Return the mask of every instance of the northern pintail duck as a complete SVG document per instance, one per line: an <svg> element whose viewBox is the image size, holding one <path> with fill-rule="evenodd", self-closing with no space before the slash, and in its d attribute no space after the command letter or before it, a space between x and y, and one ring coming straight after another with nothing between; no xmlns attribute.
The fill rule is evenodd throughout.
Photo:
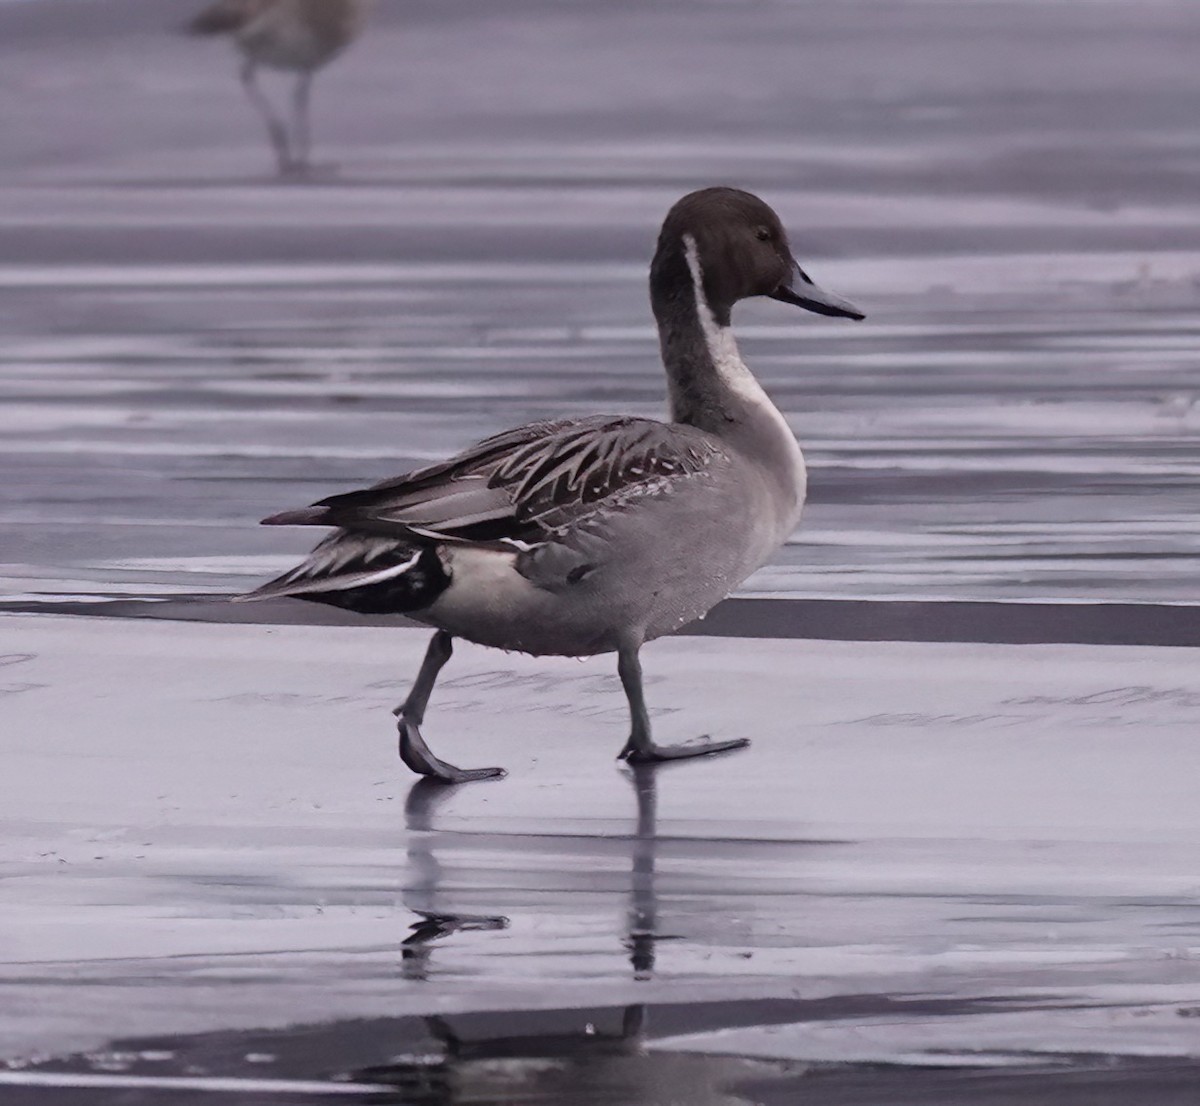
<svg viewBox="0 0 1200 1106"><path fill-rule="evenodd" d="M614 651L631 712L631 733L619 757L639 764L741 749L746 739L656 745L642 690L641 645L699 618L774 554L798 522L806 490L805 466L798 443L784 418L741 359L731 329L731 308L742 298L765 296L824 315L863 319L857 307L817 287L797 265L778 216L762 199L733 188L710 188L687 195L669 210L651 267L650 290L668 382L670 421L605 415L537 422L490 437L447 461L264 520L266 524L337 526L300 566L242 598L294 596L363 613L402 613L437 629L409 696L398 709L401 758L413 771L451 783L502 775L502 768L460 770L432 754L419 731L436 678L451 655L453 637L536 655L588 656Z"/></svg>
<svg viewBox="0 0 1200 1106"><path fill-rule="evenodd" d="M199 35L231 34L242 57L241 79L249 100L263 117L281 175L301 175L311 168L310 92L315 72L344 50L361 31L368 0L219 0L192 19L188 30ZM297 73L292 99L292 120L291 127L277 114L257 81L258 67L263 66Z"/></svg>

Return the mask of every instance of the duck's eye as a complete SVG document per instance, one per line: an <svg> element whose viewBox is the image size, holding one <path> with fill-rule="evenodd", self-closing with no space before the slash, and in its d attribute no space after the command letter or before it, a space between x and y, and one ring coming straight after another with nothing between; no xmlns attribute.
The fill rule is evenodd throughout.
<svg viewBox="0 0 1200 1106"><path fill-rule="evenodd" d="M761 226L755 229L755 237L760 241L766 242L772 240L772 231L767 227Z"/></svg>

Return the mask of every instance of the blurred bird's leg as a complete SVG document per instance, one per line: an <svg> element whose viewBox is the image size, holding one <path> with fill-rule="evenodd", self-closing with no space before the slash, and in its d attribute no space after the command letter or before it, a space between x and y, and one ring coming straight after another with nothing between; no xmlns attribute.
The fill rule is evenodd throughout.
<svg viewBox="0 0 1200 1106"><path fill-rule="evenodd" d="M283 122L276 114L268 98L259 86L257 78L257 65L251 60L247 60L243 65L241 72L241 81L248 97L263 119L275 154L280 175L288 175L293 169L293 160L290 152L287 130Z"/></svg>
<svg viewBox="0 0 1200 1106"><path fill-rule="evenodd" d="M313 74L310 69L299 73L293 92L292 158L291 171L305 173L311 170L311 125L310 108Z"/></svg>
<svg viewBox="0 0 1200 1106"><path fill-rule="evenodd" d="M393 713L398 716L399 756L413 772L450 784L505 776L505 770L497 767L464 770L447 763L434 755L425 742L420 730L426 708L438 675L453 653L452 636L444 631L438 631L431 640L416 680L407 698Z"/></svg>

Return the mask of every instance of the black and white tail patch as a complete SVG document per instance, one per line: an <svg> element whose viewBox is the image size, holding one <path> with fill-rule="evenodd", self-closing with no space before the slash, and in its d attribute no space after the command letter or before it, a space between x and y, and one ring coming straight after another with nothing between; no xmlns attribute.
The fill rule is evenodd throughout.
<svg viewBox="0 0 1200 1106"><path fill-rule="evenodd" d="M401 542L391 538L338 531L326 538L300 566L246 595L235 597L235 601L254 601L288 596L326 604L364 614L391 614L418 610L431 604L449 584L449 577L434 549Z"/></svg>

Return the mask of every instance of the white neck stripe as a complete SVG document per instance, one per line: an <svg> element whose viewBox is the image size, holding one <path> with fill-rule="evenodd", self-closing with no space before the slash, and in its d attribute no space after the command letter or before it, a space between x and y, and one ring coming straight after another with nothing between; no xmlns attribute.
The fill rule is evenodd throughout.
<svg viewBox="0 0 1200 1106"><path fill-rule="evenodd" d="M718 374L732 384L728 370L736 365L743 374L749 374L750 369L746 368L738 352L738 344L733 338L733 326L720 326L708 302L708 296L704 295L704 271L700 263L700 251L696 246L696 240L686 233L683 237L684 255L688 261L688 270L691 275L691 285L696 297L696 313L700 319L700 328L704 333L704 342Z"/></svg>
<svg viewBox="0 0 1200 1106"><path fill-rule="evenodd" d="M805 497L806 479L804 460L797 441L786 420L749 369L741 359L730 327L723 327L718 324L704 293L703 274L696 241L692 235L684 235L685 258L692 278L697 317L719 387L726 390L727 395L741 401L754 416L754 432L768 442L774 441L780 453L779 462L785 466L787 494L792 507L780 515L777 539L781 544L795 524Z"/></svg>
<svg viewBox="0 0 1200 1106"><path fill-rule="evenodd" d="M692 235L684 235L685 256L692 279L697 315L709 354L717 375L726 386L746 399L766 399L765 394L749 369L741 359L731 327L719 325L706 298L703 283L703 272L695 239Z"/></svg>

